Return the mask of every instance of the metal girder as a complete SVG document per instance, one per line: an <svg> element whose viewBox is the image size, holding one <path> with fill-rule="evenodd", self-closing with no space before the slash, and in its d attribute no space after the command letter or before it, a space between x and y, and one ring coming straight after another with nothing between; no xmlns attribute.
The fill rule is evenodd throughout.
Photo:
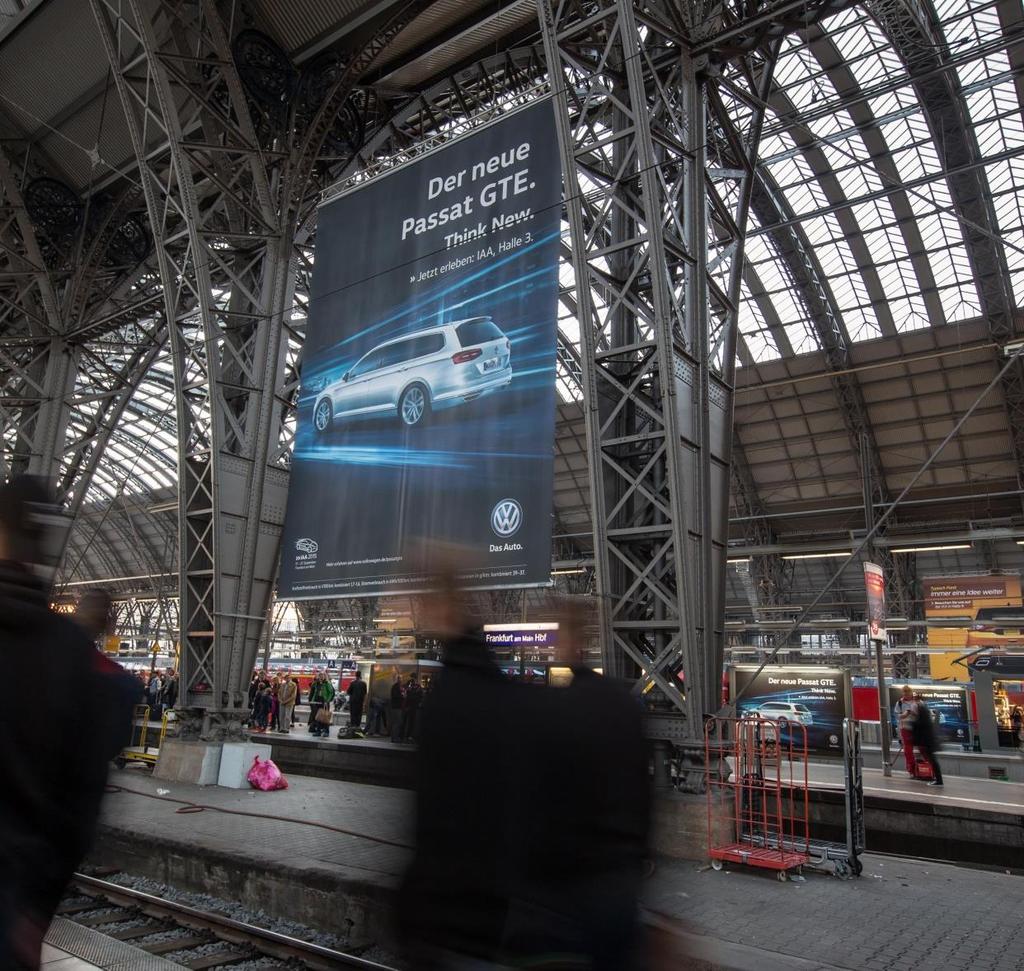
<svg viewBox="0 0 1024 971"><path fill-rule="evenodd" d="M917 0L873 0L868 7L907 67L929 127L940 164L949 173L946 178L955 213L960 222L981 308L994 341L1003 344L1019 334L1015 303L1005 251L982 158L957 72L942 69L951 55L942 35L934 25L929 6ZM1011 445L1018 470L1018 482L1024 482L1024 364L1019 361L1006 372L1001 383L1009 424Z"/></svg>
<svg viewBox="0 0 1024 971"><path fill-rule="evenodd" d="M705 56L719 62L736 58L762 48L768 43L811 26L823 19L864 2L862 0L755 0L730 0L719 5L718 18L707 17L697 21L703 26L695 33L694 56ZM703 7L710 8L718 4L704 3Z"/></svg>
<svg viewBox="0 0 1024 971"><path fill-rule="evenodd" d="M41 475L57 487L58 496L74 510L91 483L98 453L87 464L78 460L97 443L97 435L82 431L100 426L106 414L121 414L142 372L129 363L137 342L151 347L151 330L135 328L131 312L101 330L120 332L107 356L102 360L84 343L83 332L92 333L100 320L110 317L123 299L136 296L147 289L146 230L133 214L134 189L81 201L69 187L51 177L46 156L6 117L1 124L7 134L0 155L0 346L0 470L6 475L22 473Z"/></svg>
<svg viewBox="0 0 1024 971"><path fill-rule="evenodd" d="M763 608L780 606L789 602L792 589L794 570L793 562L785 560L779 553L753 554L747 563L735 563L735 569L746 594L755 620L774 620ZM742 517L748 546L769 546L777 543L777 537L768 517L766 509L759 495L741 443L734 432L731 459L731 495L736 512ZM774 634L763 634L761 638L761 647L767 651L773 650L776 643Z"/></svg>
<svg viewBox="0 0 1024 971"><path fill-rule="evenodd" d="M17 170L8 156L9 149L0 149L0 249L15 286L14 293L7 297L8 309L20 317L15 330L39 339L39 343L29 347L21 346L21 367L12 360L18 350L11 349L3 363L5 394L21 400L21 406L12 416L17 422L18 445L11 463L10 473L40 475L55 481L68 417L67 398L75 377L74 352L63 339L63 314L57 288L59 284L44 258L42 246L24 199L23 186L28 174L24 162Z"/></svg>
<svg viewBox="0 0 1024 971"><path fill-rule="evenodd" d="M638 691L655 684L654 699L686 715L685 737L694 743L701 735L704 714L718 707L723 644L720 604L724 604L725 535L731 429L731 369L735 336L712 319L712 302L720 319L729 320L729 294L707 270L709 204L724 223L737 223L717 194L708 201L704 80L680 38L693 28L694 5L605 1L581 6L538 2L556 112L575 274L594 523L596 567L605 671L639 675ZM680 670L685 674L685 696L678 690Z"/></svg>
<svg viewBox="0 0 1024 971"><path fill-rule="evenodd" d="M179 472L179 558L182 631L182 705L206 710L202 730L214 738L238 731L245 709L248 674L260 645L276 569L287 484L286 452L294 427L286 404L294 397L297 341L287 322L298 299L296 284L308 277L304 235L327 167L319 162L321 148L352 95L356 82L392 39L429 3L423 0L398 4L349 57L321 67L313 83L293 89L295 72L266 36L249 37L257 61L265 54L282 68L276 77L289 97L266 96L260 86L273 72L248 70L249 86L244 83L227 28L214 0L168 2L91 0L124 113L154 234L177 391Z"/></svg>

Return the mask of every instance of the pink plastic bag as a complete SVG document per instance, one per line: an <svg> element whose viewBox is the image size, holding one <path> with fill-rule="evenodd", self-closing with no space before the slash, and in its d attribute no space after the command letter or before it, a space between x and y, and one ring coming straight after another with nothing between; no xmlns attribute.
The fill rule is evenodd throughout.
<svg viewBox="0 0 1024 971"><path fill-rule="evenodd" d="M255 756L252 766L247 775L247 781L255 788L265 791L284 789L288 788L288 783L275 763L271 760L261 761L259 756Z"/></svg>

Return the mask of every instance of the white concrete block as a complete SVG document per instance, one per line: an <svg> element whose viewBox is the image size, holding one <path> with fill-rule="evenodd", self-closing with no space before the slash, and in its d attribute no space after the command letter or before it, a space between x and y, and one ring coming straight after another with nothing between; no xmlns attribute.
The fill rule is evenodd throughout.
<svg viewBox="0 0 1024 971"><path fill-rule="evenodd" d="M217 783L219 774L222 743L165 739L154 772L154 778L175 782L182 782L201 785L212 785Z"/></svg>
<svg viewBox="0 0 1024 971"><path fill-rule="evenodd" d="M247 742L241 743L226 743L222 747L217 785L236 789L247 788L249 784L246 778L256 756L265 761L271 758L272 749L270 745Z"/></svg>

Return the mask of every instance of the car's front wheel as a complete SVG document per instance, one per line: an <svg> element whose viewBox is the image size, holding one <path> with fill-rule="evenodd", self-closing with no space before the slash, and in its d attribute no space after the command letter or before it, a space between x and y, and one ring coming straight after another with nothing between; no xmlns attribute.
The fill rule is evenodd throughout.
<svg viewBox="0 0 1024 971"><path fill-rule="evenodd" d="M331 402L328 398L324 398L316 405L314 413L314 426L318 434L324 434L331 426L333 418Z"/></svg>
<svg viewBox="0 0 1024 971"><path fill-rule="evenodd" d="M405 390L400 398L398 410L400 418L405 426L412 427L424 424L429 415L430 407L429 396L426 390L422 385L414 384Z"/></svg>

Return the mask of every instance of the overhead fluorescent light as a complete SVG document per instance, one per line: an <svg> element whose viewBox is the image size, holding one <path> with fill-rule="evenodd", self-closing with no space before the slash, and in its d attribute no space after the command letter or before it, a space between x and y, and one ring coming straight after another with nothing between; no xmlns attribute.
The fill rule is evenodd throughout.
<svg viewBox="0 0 1024 971"><path fill-rule="evenodd" d="M785 555L781 558L786 561L797 560L802 560L824 558L835 558L850 557L850 551L839 551L837 552L829 552Z"/></svg>
<svg viewBox="0 0 1024 971"><path fill-rule="evenodd" d="M851 618L822 618L820 619L812 619L807 622L810 626L847 626L851 624Z"/></svg>
<svg viewBox="0 0 1024 971"><path fill-rule="evenodd" d="M178 574L143 574L127 576L107 577L100 577L90 580L73 581L63 584L64 587L93 586L101 586L107 583L127 582L131 581L142 580L146 581L168 579L178 579Z"/></svg>
<svg viewBox="0 0 1024 971"><path fill-rule="evenodd" d="M582 574L587 572L586 568L582 568L562 569L552 570L550 575L559 575Z"/></svg>
<svg viewBox="0 0 1024 971"><path fill-rule="evenodd" d="M972 544L948 544L940 545L903 547L891 548L890 552L896 554L948 551L970 549Z"/></svg>
<svg viewBox="0 0 1024 971"><path fill-rule="evenodd" d="M728 564L750 563L750 557L745 557L743 558L730 558L726 560Z"/></svg>
<svg viewBox="0 0 1024 971"><path fill-rule="evenodd" d="M1002 352L1004 356L1010 357L1017 353L1024 345L1024 340L1018 339L1019 340L1010 341L1002 346Z"/></svg>

